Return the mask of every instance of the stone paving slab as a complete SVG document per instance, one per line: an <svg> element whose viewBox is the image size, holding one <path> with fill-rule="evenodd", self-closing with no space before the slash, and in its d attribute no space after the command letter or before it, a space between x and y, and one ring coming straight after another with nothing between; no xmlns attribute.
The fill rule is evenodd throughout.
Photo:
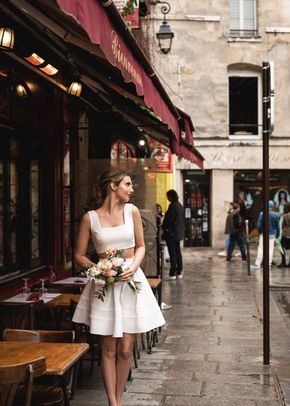
<svg viewBox="0 0 290 406"><path fill-rule="evenodd" d="M226 398L233 398L241 400L261 400L277 400L277 395L273 386L273 384L269 383L266 385L261 385L257 383L244 384L236 383L221 383L217 384L211 381L206 383L204 390L204 395L213 395L218 396L221 392L226 394Z"/></svg>
<svg viewBox="0 0 290 406"><path fill-rule="evenodd" d="M190 369L179 369L177 370L174 366L174 369L164 369L156 371L154 371L147 369L143 369L139 368L135 370L134 371L134 379L151 379L155 380L162 379L160 380L170 379L174 379L177 381L193 381L195 376L194 371L193 369L190 373Z"/></svg>
<svg viewBox="0 0 290 406"><path fill-rule="evenodd" d="M240 405L247 406L279 406L279 402L274 400L269 401L261 400L263 401L249 400L243 401L232 398L231 399L222 397L214 396L191 397L185 396L181 397L173 396L166 396L165 400L163 404L165 406L242 406Z"/></svg>
<svg viewBox="0 0 290 406"><path fill-rule="evenodd" d="M146 379L148 380L134 378L132 383L128 389L128 393L140 393L159 394L167 395L165 394L174 395L182 395L185 393L188 395L200 396L202 391L202 387L203 383L195 380L188 381L182 380L180 381L176 379Z"/></svg>
<svg viewBox="0 0 290 406"><path fill-rule="evenodd" d="M169 369L175 371L176 374L178 374L180 369L183 369L187 371L187 373L191 374L192 373L196 373L196 371L203 372L213 373L217 373L218 365L216 362L200 361L183 361L179 359L175 360L165 360L162 366L162 369L165 370Z"/></svg>

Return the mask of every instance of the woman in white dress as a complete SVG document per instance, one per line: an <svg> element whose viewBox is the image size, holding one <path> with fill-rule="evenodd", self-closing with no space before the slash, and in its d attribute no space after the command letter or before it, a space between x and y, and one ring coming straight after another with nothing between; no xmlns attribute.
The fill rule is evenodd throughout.
<svg viewBox="0 0 290 406"><path fill-rule="evenodd" d="M80 266L95 264L86 257L87 246L91 237L99 258L106 258L106 250L110 247L117 249L123 249L127 267L121 276L121 282L110 285L103 301L94 296L95 285L93 281L88 282L81 297L73 318L74 322L90 325L90 332L101 336L101 369L109 404L111 406L120 406L122 396L130 368L135 336L136 333L149 331L166 323L146 278L140 267L145 254L145 247L141 217L137 207L128 203L133 193L133 188L130 176L125 172L118 169L110 169L102 175L99 184L99 207L85 214L81 221L75 251L75 261ZM141 282L141 291L135 294L126 283L132 279Z"/></svg>

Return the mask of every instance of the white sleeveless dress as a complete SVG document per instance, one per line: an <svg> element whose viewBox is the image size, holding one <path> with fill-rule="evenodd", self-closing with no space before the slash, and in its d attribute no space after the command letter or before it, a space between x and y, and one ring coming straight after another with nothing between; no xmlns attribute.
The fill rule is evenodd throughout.
<svg viewBox="0 0 290 406"><path fill-rule="evenodd" d="M132 292L127 283L121 282L109 286L103 302L94 295L94 282L89 280L81 296L73 317L73 322L79 323L83 323L89 326L92 334L117 337L123 337L123 333L137 333L146 332L165 324L165 321L145 275L139 267L135 273L133 279L141 282L141 291L136 294ZM135 244L134 239L134 227L132 214L133 204L126 204L124 207L124 224L120 226L104 228L101 227L96 211L90 211L89 214L91 225L91 234L94 245L98 253L105 252L109 246L119 249L131 248ZM133 257L125 261L129 265L133 262Z"/></svg>

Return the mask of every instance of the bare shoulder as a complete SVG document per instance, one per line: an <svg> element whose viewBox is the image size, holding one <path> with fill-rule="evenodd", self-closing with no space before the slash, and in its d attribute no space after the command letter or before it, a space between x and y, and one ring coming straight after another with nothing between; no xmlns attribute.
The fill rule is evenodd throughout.
<svg viewBox="0 0 290 406"><path fill-rule="evenodd" d="M137 219L137 218L141 218L140 212L138 208L136 208L138 207L132 204L132 213L133 217Z"/></svg>
<svg viewBox="0 0 290 406"><path fill-rule="evenodd" d="M85 224L89 226L90 224L90 217L88 212L86 213L82 216L81 223Z"/></svg>
<svg viewBox="0 0 290 406"><path fill-rule="evenodd" d="M138 208L136 208L138 207L133 204L131 204L132 208L132 212L135 213L140 213Z"/></svg>

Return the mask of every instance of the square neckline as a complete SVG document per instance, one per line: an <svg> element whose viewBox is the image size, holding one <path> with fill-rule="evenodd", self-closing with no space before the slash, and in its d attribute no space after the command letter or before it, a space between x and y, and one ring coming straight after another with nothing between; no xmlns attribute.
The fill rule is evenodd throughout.
<svg viewBox="0 0 290 406"><path fill-rule="evenodd" d="M120 225L108 227L104 227L102 226L98 215L97 210L94 210L94 212L96 216L98 224L100 228L100 229L104 230L105 229L114 229L116 228L123 227L125 226L127 222L126 221L127 218L126 213L126 205L124 205L123 214L123 219L124 223Z"/></svg>

